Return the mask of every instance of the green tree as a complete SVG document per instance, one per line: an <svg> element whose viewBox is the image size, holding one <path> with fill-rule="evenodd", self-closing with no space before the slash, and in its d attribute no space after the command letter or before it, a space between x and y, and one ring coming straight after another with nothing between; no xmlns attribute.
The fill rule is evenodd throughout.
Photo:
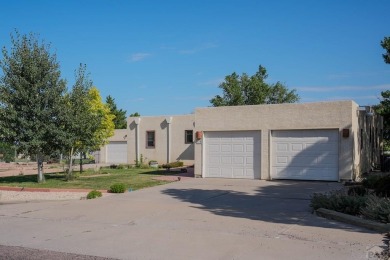
<svg viewBox="0 0 390 260"><path fill-rule="evenodd" d="M1 155L0 160L6 162L10 162L15 160L15 150L10 144L6 143L0 141L0 153Z"/></svg>
<svg viewBox="0 0 390 260"><path fill-rule="evenodd" d="M5 142L11 145L15 145L19 153L37 158L38 167L38 182L44 182L43 167L43 160L44 156L50 156L59 152L63 145L65 133L61 127L63 118L61 116L61 112L64 108L64 101L63 97L66 90L66 82L61 78L60 67L56 59L56 55L50 52L50 46L44 43L39 41L37 36L33 34L25 35L20 35L17 31L15 34L11 34L11 42L12 46L10 51L3 47L2 51L3 57L0 63L3 74L0 79L0 135Z"/></svg>
<svg viewBox="0 0 390 260"><path fill-rule="evenodd" d="M114 98L112 98L109 94L106 99L106 103L110 110L111 111L109 112L115 116L114 121L113 119L115 125L115 129L124 129L127 127L127 123L126 116L127 111L120 109L118 109Z"/></svg>
<svg viewBox="0 0 390 260"><path fill-rule="evenodd" d="M390 37L384 37L384 38L381 42L381 47L385 49L386 53L382 55L384 59L385 63L390 64Z"/></svg>
<svg viewBox="0 0 390 260"><path fill-rule="evenodd" d="M384 127L383 132L384 146L385 150L390 150L390 90L385 90L387 91L382 91L381 94L382 98L381 99L380 104L374 107L375 111L383 117L383 125L384 123L383 129Z"/></svg>
<svg viewBox="0 0 390 260"><path fill-rule="evenodd" d="M141 115L137 112L130 114L129 118L130 117L140 117Z"/></svg>
<svg viewBox="0 0 390 260"><path fill-rule="evenodd" d="M100 147L108 143L108 138L114 135L115 126L114 121L115 115L110 113L110 109L107 105L103 103L99 90L95 87L92 87L89 91L89 100L88 102L92 113L99 118L96 128L96 131L94 131L93 136L87 146L89 150L94 151L100 149Z"/></svg>
<svg viewBox="0 0 390 260"><path fill-rule="evenodd" d="M386 90L381 92L381 99L380 104L374 107L375 111L383 117L383 121L384 127L383 131L384 147L385 150L390 150L390 90ZM381 46L385 49L386 53L382 55L385 63L390 64L390 37L384 37L384 38L381 42Z"/></svg>
<svg viewBox="0 0 390 260"><path fill-rule="evenodd" d="M73 179L72 158L75 153L79 153L81 155L86 152L94 135L98 128L100 120L100 116L93 112L90 105L90 95L89 93L92 87L92 82L89 78L89 75L86 71L86 65L79 64L81 65L75 73L75 83L69 93L67 93L65 97L66 101L67 109L63 111L64 115L67 119L65 124L67 148L67 152L69 160L67 175L67 179L69 180ZM82 172L82 161L80 161L80 172Z"/></svg>
<svg viewBox="0 0 390 260"><path fill-rule="evenodd" d="M209 101L214 107L222 106L252 105L261 104L293 103L299 101L299 97L295 90L288 90L282 83L278 82L275 84L269 84L265 82L268 76L266 69L260 65L258 70L254 75L250 76L244 73L240 76L235 72L225 77L225 81L219 85L223 92L223 96L217 95Z"/></svg>

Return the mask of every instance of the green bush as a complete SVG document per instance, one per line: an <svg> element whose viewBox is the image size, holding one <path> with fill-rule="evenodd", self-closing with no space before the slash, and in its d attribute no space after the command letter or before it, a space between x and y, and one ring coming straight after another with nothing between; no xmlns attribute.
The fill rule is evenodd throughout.
<svg viewBox="0 0 390 260"><path fill-rule="evenodd" d="M377 196L384 197L389 197L390 195L390 176L385 176L383 177L377 181L375 189L375 193Z"/></svg>
<svg viewBox="0 0 390 260"><path fill-rule="evenodd" d="M121 164L117 165L116 169L125 169L125 165Z"/></svg>
<svg viewBox="0 0 390 260"><path fill-rule="evenodd" d="M362 186L353 186L348 189L348 195L353 196L363 196L367 195L368 192L366 188Z"/></svg>
<svg viewBox="0 0 390 260"><path fill-rule="evenodd" d="M362 184L365 188L370 189L376 189L378 182L384 177L379 175L375 174L377 175L370 175L365 178L362 182Z"/></svg>
<svg viewBox="0 0 390 260"><path fill-rule="evenodd" d="M167 164L163 164L162 167L166 169L181 167L184 165L183 162L179 161L175 161L177 162L172 162Z"/></svg>
<svg viewBox="0 0 390 260"><path fill-rule="evenodd" d="M113 193L124 193L126 190L126 188L125 184L121 183L117 183L110 186L110 192Z"/></svg>
<svg viewBox="0 0 390 260"><path fill-rule="evenodd" d="M93 190L89 192L87 196L87 199L92 199L100 197L102 197L102 193L100 191L96 190Z"/></svg>
<svg viewBox="0 0 390 260"><path fill-rule="evenodd" d="M351 196L347 195L342 192L338 191L333 191L325 194L319 193L312 195L310 206L315 210L320 209L318 208L323 208L340 212L352 215L359 215L360 211L365 205L367 197L357 196Z"/></svg>
<svg viewBox="0 0 390 260"><path fill-rule="evenodd" d="M371 195L372 196L368 196L366 203L366 206L361 209L361 214L367 218L373 220L379 221L385 223L389 223L390 221L390 198L383 198Z"/></svg>

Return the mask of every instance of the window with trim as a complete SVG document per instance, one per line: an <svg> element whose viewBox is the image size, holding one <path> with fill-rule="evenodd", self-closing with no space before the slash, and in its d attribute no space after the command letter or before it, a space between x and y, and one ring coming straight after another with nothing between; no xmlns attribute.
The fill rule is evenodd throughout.
<svg viewBox="0 0 390 260"><path fill-rule="evenodd" d="M187 144L189 143L193 143L193 130L185 130L185 143Z"/></svg>
<svg viewBox="0 0 390 260"><path fill-rule="evenodd" d="M146 148L154 148L155 146L155 131L146 131Z"/></svg>

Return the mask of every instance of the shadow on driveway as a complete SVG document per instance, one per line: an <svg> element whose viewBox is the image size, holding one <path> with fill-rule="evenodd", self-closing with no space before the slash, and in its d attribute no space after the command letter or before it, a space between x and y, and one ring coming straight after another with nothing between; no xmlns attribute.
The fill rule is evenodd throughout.
<svg viewBox="0 0 390 260"><path fill-rule="evenodd" d="M181 201L191 203L190 207L207 211L217 215L276 223L291 224L329 228L342 227L346 229L352 229L357 232L355 227L322 219L313 215L310 206L310 198L313 193L318 192L324 192L341 188L341 183L306 181L260 181L260 185L253 185L249 187L240 186L240 181L236 187L232 181L228 185L224 185L219 189L206 189L197 188L177 189L172 188L161 191L162 193L173 197ZM364 229L359 229L360 232L372 232Z"/></svg>

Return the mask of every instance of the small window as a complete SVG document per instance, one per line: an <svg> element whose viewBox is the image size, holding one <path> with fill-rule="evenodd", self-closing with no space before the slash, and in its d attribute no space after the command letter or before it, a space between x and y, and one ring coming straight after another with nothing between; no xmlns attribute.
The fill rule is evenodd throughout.
<svg viewBox="0 0 390 260"><path fill-rule="evenodd" d="M146 147L149 148L154 148L155 146L155 131L146 131Z"/></svg>
<svg viewBox="0 0 390 260"><path fill-rule="evenodd" d="M185 130L185 143L187 144L189 143L193 143L193 130Z"/></svg>

